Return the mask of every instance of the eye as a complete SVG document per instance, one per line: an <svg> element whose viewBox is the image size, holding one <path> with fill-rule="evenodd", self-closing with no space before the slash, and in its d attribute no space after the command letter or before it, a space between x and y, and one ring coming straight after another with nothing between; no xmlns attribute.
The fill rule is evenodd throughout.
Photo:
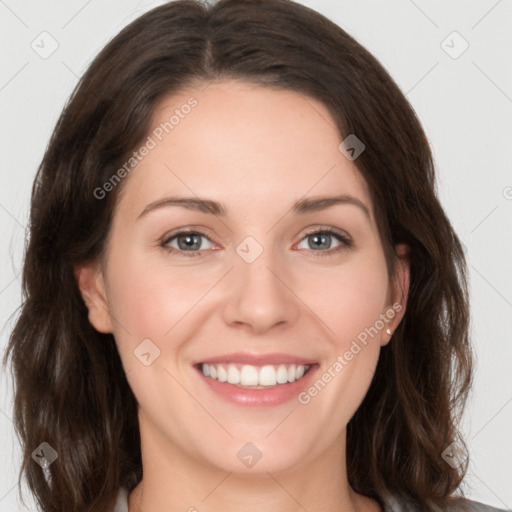
<svg viewBox="0 0 512 512"><path fill-rule="evenodd" d="M168 249L172 252L190 253L184 255L189 256L196 256L201 255L201 251L207 249L211 249L211 247L202 247L202 239L205 239L212 243L210 239L207 236L200 232L194 231L182 231L164 239L161 244L164 248ZM176 244L178 245L171 245Z"/></svg>
<svg viewBox="0 0 512 512"><path fill-rule="evenodd" d="M315 253L315 256L327 256L352 246L353 244L350 238L342 233L330 228L328 229L319 229L309 232L302 240L310 243L310 247L298 247ZM213 244L209 237L199 231L185 230L174 234L163 239L160 245L171 253L179 253L187 257L201 256L203 251L213 247L203 247L202 240L204 239ZM330 247L334 238L339 243L334 249ZM328 249L326 250L317 250L315 249Z"/></svg>
<svg viewBox="0 0 512 512"><path fill-rule="evenodd" d="M333 229L321 229L307 233L303 240L310 244L314 249L308 247L304 247L308 250L312 250L315 256L327 256L352 246L352 241L345 235ZM338 241L339 245L332 249L330 247L333 238ZM329 249L319 251L315 249ZM304 248L299 244L298 248Z"/></svg>

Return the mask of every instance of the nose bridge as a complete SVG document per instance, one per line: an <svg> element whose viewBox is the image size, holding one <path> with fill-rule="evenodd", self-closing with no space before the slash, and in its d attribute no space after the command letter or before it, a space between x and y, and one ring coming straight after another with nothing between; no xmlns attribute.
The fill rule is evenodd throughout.
<svg viewBox="0 0 512 512"><path fill-rule="evenodd" d="M287 273L283 260L270 244L271 238L270 234L265 240L265 245L252 237L247 237L236 247L235 264L231 277L229 296L225 311L227 323L242 323L250 325L254 330L261 331L268 329L277 324L293 322L296 318L298 313L298 307L294 294L287 288Z"/></svg>

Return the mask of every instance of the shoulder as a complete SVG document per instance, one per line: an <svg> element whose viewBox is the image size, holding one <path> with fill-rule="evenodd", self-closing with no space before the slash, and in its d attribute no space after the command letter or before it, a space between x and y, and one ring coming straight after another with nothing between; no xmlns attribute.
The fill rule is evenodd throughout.
<svg viewBox="0 0 512 512"><path fill-rule="evenodd" d="M475 501L466 498L458 497L453 497L450 504L443 508L437 508L431 512L512 512L512 510L497 508ZM388 497L383 499L384 507L384 512L421 512L420 509L402 499L393 497Z"/></svg>
<svg viewBox="0 0 512 512"><path fill-rule="evenodd" d="M466 499L460 499L455 501L453 507L450 508L450 512L452 510L455 512L459 511L457 510L472 512L512 512L512 511L500 508L496 508L479 502Z"/></svg>
<svg viewBox="0 0 512 512"><path fill-rule="evenodd" d="M512 510L508 510L489 506L476 501L458 497L454 497L451 504L443 509L439 509L434 512L512 512ZM385 512L411 512L416 511L421 512L417 508L408 503L404 500L392 497L383 499ZM121 487L118 494L116 503L112 512L128 512L128 489Z"/></svg>
<svg viewBox="0 0 512 512"><path fill-rule="evenodd" d="M121 487L119 490L116 503L112 512L128 512L128 491L125 487Z"/></svg>

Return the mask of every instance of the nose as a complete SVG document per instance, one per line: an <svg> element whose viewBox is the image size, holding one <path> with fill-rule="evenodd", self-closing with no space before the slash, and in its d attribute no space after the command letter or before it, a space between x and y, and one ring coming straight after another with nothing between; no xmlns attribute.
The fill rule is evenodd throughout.
<svg viewBox="0 0 512 512"><path fill-rule="evenodd" d="M235 261L235 267L230 274L230 279L226 286L227 299L225 303L224 314L225 322L229 325L245 328L255 334L262 333L278 325L284 326L293 324L299 316L300 306L300 300L294 293L292 280L284 265L279 263L273 256L271 250L264 250L260 256L250 264L241 258Z"/></svg>

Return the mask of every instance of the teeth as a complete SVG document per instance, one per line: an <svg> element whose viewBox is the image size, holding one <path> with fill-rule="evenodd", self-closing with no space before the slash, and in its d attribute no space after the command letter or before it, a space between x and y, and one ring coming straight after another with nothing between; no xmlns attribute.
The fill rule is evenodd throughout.
<svg viewBox="0 0 512 512"><path fill-rule="evenodd" d="M286 365L282 364L277 366L267 365L260 367L249 365L244 365L240 367L234 364L207 364L203 363L201 366L204 375L222 382L226 382L243 387L263 386L268 387L295 381L303 377L311 365Z"/></svg>
<svg viewBox="0 0 512 512"><path fill-rule="evenodd" d="M243 366L240 373L237 368L233 365L229 365L233 372L237 372L239 375L239 383L244 386L263 385L259 383L259 377L257 368L253 366L247 365ZM223 366L218 366L221 368Z"/></svg>
<svg viewBox="0 0 512 512"><path fill-rule="evenodd" d="M232 384L236 384L240 383L240 374L237 369L233 365L229 365L228 367L227 378L228 383ZM203 366L207 366L209 365L205 365Z"/></svg>
<svg viewBox="0 0 512 512"><path fill-rule="evenodd" d="M227 380L227 372L224 368L223 366L218 366L217 369L217 380L220 382L226 382Z"/></svg>

